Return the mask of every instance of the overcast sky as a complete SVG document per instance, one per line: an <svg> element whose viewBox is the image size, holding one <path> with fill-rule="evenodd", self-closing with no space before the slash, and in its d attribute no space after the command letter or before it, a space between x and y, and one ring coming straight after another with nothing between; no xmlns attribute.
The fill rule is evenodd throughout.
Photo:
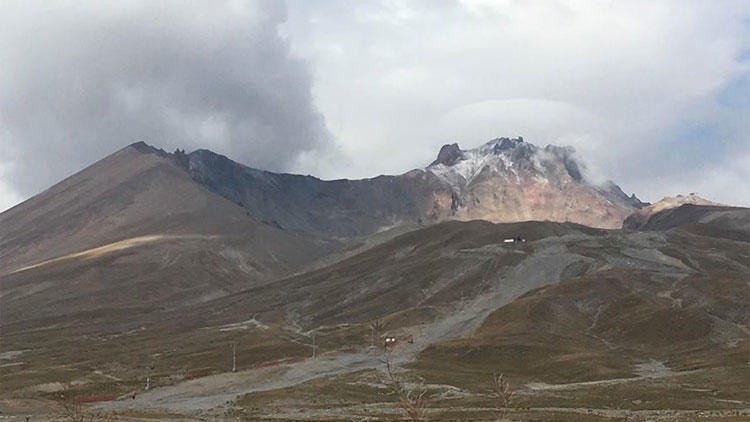
<svg viewBox="0 0 750 422"><path fill-rule="evenodd" d="M138 139L168 150L207 148L254 167L310 174L325 178L355 178L403 172L432 162L441 144L455 142L468 149L499 136L521 136L537 145L573 145L596 178L612 178L627 192L652 201L666 195L694 192L713 200L750 206L750 3L746 1L434 0L397 1L307 0L153 1L106 2L98 1L10 0L0 4L0 211L43 190L63 178Z"/></svg>

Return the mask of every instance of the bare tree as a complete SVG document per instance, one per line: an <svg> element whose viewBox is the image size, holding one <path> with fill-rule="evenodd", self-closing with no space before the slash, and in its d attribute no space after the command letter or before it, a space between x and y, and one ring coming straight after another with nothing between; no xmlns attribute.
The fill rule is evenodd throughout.
<svg viewBox="0 0 750 422"><path fill-rule="evenodd" d="M283 329L298 334L302 332L302 328L299 322L299 315L296 311L292 310L287 310L284 319L284 324Z"/></svg>
<svg viewBox="0 0 750 422"><path fill-rule="evenodd" d="M384 327L384 324L381 318L374 318L369 321L369 325L371 329L371 346L375 346L375 339L379 336L382 331Z"/></svg>
<svg viewBox="0 0 750 422"><path fill-rule="evenodd" d="M282 337L298 344L306 346L311 348L313 358L316 357L318 347L317 338L323 334L318 333L319 328L312 329L304 332L301 323L300 325L299 315L296 311L288 310L284 318L282 329L286 332L288 337Z"/></svg>
<svg viewBox="0 0 750 422"><path fill-rule="evenodd" d="M511 386L502 373L498 372L493 372L490 387L490 394L496 401L496 406L497 410L496 413L498 420L507 420L507 416L513 405L514 392Z"/></svg>
<svg viewBox="0 0 750 422"><path fill-rule="evenodd" d="M406 417L413 421L426 421L427 405L426 395L427 391L422 381L412 385L407 384L394 370L389 355L382 360L386 367L385 377L383 381L392 393L397 397L399 406Z"/></svg>
<svg viewBox="0 0 750 422"><path fill-rule="evenodd" d="M100 413L91 411L90 409L81 402L82 396L76 393L70 384L68 384L63 391L62 390L56 398L62 412L63 419L70 422L86 422L105 421L110 419L107 416Z"/></svg>

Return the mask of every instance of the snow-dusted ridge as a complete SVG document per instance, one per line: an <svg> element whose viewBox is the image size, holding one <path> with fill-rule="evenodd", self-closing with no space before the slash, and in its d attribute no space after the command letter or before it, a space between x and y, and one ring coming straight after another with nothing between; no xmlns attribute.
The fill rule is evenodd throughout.
<svg viewBox="0 0 750 422"><path fill-rule="evenodd" d="M616 209L639 208L645 205L633 195L629 197L614 182L594 183L585 177L586 166L576 158L574 148L550 145L540 148L519 138L496 138L476 148L462 151L456 143L443 146L434 162L423 170L434 175L450 187L458 199L459 207L467 206L468 202L488 202L486 214L472 214L471 218L491 218L495 213L509 209L507 203L524 198L520 203L534 204L514 218L526 218L535 213L543 219L559 211L559 207L576 207L576 201L589 201L592 207L603 206ZM545 205L549 199L541 199L544 195L561 195L556 206ZM508 191L516 191L510 197L506 196ZM539 211L545 206L550 208L545 212ZM518 209L523 209L522 205L515 204Z"/></svg>
<svg viewBox="0 0 750 422"><path fill-rule="evenodd" d="M468 150L461 150L457 144L447 145L442 148L437 160L424 169L430 172L451 186L456 192L461 192L476 179L485 168L499 175L505 176L508 180L519 181L519 170L523 168L531 172L536 179L544 179L544 174L548 171L546 162L556 159L562 161L566 168L570 167L571 176L577 179L581 178L578 168L583 167L572 159L572 148L562 148L551 146L541 149L532 144L525 142L520 138L496 138L476 148Z"/></svg>

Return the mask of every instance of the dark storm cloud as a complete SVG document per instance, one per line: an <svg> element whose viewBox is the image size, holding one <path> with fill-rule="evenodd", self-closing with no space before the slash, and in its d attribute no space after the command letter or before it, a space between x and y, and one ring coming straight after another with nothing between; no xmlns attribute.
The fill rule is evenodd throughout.
<svg viewBox="0 0 750 422"><path fill-rule="evenodd" d="M299 155L329 146L324 121L312 103L311 78L304 63L290 56L288 42L279 35L278 26L287 19L283 1L258 1L188 2L183 1L91 2L4 2L0 25L0 183L26 198L73 172L138 139L166 148L209 148L254 166L276 170L287 170Z"/></svg>

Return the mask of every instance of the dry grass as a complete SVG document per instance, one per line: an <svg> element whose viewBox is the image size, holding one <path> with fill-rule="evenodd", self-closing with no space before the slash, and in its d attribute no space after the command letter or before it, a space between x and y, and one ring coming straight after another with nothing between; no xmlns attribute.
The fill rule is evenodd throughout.
<svg viewBox="0 0 750 422"><path fill-rule="evenodd" d="M391 361L387 354L383 361L385 368L385 375L382 381L390 390L393 395L397 398L399 407L408 420L415 421L421 421L426 420L427 408L428 405L426 396L427 392L422 379L415 383L409 383L403 379L401 375L395 372Z"/></svg>
<svg viewBox="0 0 750 422"><path fill-rule="evenodd" d="M83 403L83 396L75 391L72 385L68 384L63 391L59 392L56 397L59 406L61 410L61 417L68 422L87 422L108 421L112 420L110 416L93 410Z"/></svg>
<svg viewBox="0 0 750 422"><path fill-rule="evenodd" d="M492 375L490 386L490 395L495 399L497 408L497 416L498 420L506 420L508 415L509 410L513 407L513 399L515 394L510 384L504 376L504 374L495 371Z"/></svg>

